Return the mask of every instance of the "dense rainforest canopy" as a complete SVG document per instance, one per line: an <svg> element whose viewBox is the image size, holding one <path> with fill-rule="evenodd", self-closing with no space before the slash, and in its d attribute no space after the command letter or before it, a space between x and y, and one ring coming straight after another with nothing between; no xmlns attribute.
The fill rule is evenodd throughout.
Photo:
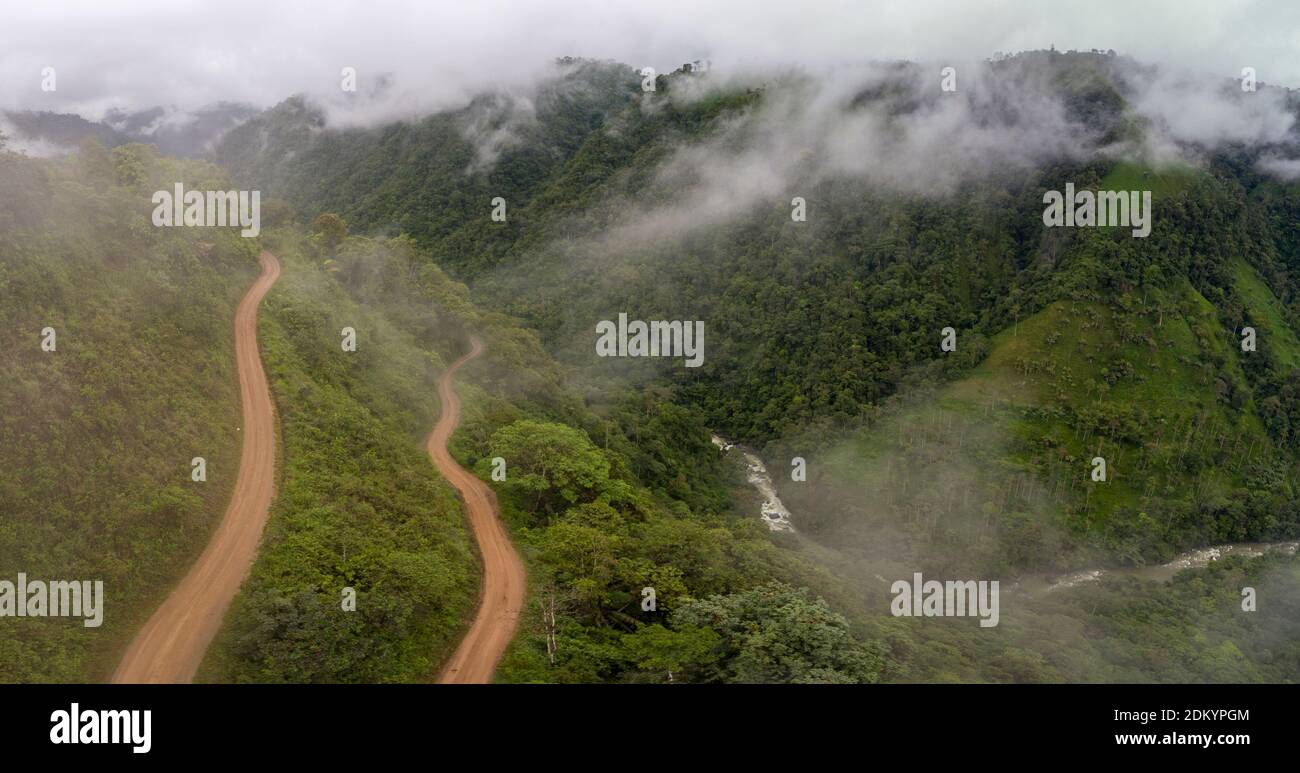
<svg viewBox="0 0 1300 773"><path fill-rule="evenodd" d="M13 330L61 329L59 359L27 346L0 350L3 403L0 487L0 577L33 566L113 579L120 590L101 635L49 625L1 643L4 680L96 678L198 549L222 508L238 438L228 319L256 264L254 246L230 233L148 227L148 193L182 179L187 188L257 188L264 193L263 245L282 258L285 273L264 304L259 337L279 416L283 457L277 499L257 563L199 675L214 681L410 681L428 678L455 642L475 597L477 560L452 490L429 466L420 444L437 414L436 377L479 334L487 348L463 373L464 422L452 441L457 458L491 484L530 571L528 611L498 676L511 681L736 681L740 682L1294 680L1300 672L1300 558L1230 559L1160 584L1122 576L1045 595L1030 591L1035 578L1082 568L1160 563L1194 546L1300 537L1300 186L1268 171L1268 158L1297 148L1293 133L1263 143L1189 136L1152 96L1162 74L1112 54L1038 51L987 62L952 95L922 66L896 62L846 74L660 74L649 92L630 66L568 59L531 94L485 93L461 108L383 125L338 129L312 100L295 96L228 131L208 162L174 160L145 145L85 143L66 159L38 160L0 151L0 321ZM891 617L887 582L913 573L1003 580L1002 623ZM624 314L640 320L701 320L707 333L703 365L596 357L596 323ZM1145 239L1121 229L1044 228L1042 194L1069 184L1091 190L1151 190L1154 227ZM734 456L719 454L710 432L750 444L765 458L798 532L768 533ZM1252 104L1230 85L1210 87L1226 109L1296 111L1295 95L1274 88ZM187 462L202 446L217 472L205 490L188 485ZM1269 615L1242 615L1239 590L1248 584L1270 599ZM341 587L357 587L365 614L338 613ZM338 357L341 327L358 330L356 357ZM807 480L787 475L793 457L807 460ZM1091 477L1095 457L1107 461L1105 481Z"/></svg>

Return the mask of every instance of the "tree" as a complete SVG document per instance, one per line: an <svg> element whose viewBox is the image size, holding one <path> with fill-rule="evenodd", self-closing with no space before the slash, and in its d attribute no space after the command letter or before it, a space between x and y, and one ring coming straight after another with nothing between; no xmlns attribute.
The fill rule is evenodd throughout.
<svg viewBox="0 0 1300 773"><path fill-rule="evenodd" d="M148 177L146 160L152 160L152 153L149 147L135 143L114 148L111 153L115 183L121 186L132 188L138 187L144 184Z"/></svg>
<svg viewBox="0 0 1300 773"><path fill-rule="evenodd" d="M656 623L639 628L635 633L622 635L623 644L636 666L647 671L666 673L668 682L675 681L674 674L689 668L698 669L706 667L717 661L719 654L716 649L721 640L720 636L710 629L689 625L673 630Z"/></svg>
<svg viewBox="0 0 1300 773"><path fill-rule="evenodd" d="M521 507L549 518L575 504L592 501L611 487L609 461L582 431L561 424L529 420L520 420L496 430L489 442L489 451L483 463L494 457L501 457L507 461L509 472L501 486Z"/></svg>
<svg viewBox="0 0 1300 773"><path fill-rule="evenodd" d="M317 217L312 226L313 233L319 234L328 251L332 253L337 249L348 236L348 228L346 223L339 215L332 213L323 213Z"/></svg>
<svg viewBox="0 0 1300 773"><path fill-rule="evenodd" d="M262 205L262 222L267 228L291 224L296 220L297 212L291 203L281 198L269 197ZM346 236L346 226L344 226L344 236Z"/></svg>
<svg viewBox="0 0 1300 773"><path fill-rule="evenodd" d="M77 158L77 163L86 180L98 189L102 189L113 182L115 174L113 158L107 148L94 137L86 137L80 142Z"/></svg>
<svg viewBox="0 0 1300 773"><path fill-rule="evenodd" d="M672 622L680 629L686 626L708 626L722 636L721 676L725 681L748 683L873 683L878 680L883 661L879 653L853 637L844 617L832 611L824 600L809 598L806 590L775 581L737 593L688 602L673 615Z"/></svg>

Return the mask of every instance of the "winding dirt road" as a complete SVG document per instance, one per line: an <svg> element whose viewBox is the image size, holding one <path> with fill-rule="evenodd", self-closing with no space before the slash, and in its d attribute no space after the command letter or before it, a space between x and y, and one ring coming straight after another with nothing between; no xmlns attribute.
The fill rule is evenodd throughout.
<svg viewBox="0 0 1300 773"><path fill-rule="evenodd" d="M479 355L484 348L480 340L474 338L471 351L454 362L441 377L439 387L442 412L427 441L427 450L436 468L461 493L482 557L484 573L480 606L468 632L455 652L443 667L438 682L445 684L477 684L491 681L497 665L514 634L524 602L526 575L523 564L496 512L495 501L489 488L479 479L461 467L447 451L447 441L460 422L460 402L454 390L452 376L461 365Z"/></svg>
<svg viewBox="0 0 1300 773"><path fill-rule="evenodd" d="M195 564L136 636L110 680L114 683L190 683L229 606L252 565L274 493L275 473L275 425L271 399L259 352L256 333L257 307L280 275L280 265L276 257L265 251L260 254L261 273L239 304L235 318L235 353L241 392L243 446L233 494L222 521Z"/></svg>

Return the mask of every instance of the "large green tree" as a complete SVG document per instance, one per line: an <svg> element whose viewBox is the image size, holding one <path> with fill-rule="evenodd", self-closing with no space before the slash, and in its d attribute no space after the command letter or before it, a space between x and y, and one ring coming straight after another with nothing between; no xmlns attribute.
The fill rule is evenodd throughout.
<svg viewBox="0 0 1300 773"><path fill-rule="evenodd" d="M824 600L810 598L808 592L779 582L770 583L741 592L688 602L675 612L672 620L682 631L694 627L709 627L722 636L716 676L727 681L749 683L875 683L882 669L881 655L853 638L845 618L831 610Z"/></svg>
<svg viewBox="0 0 1300 773"><path fill-rule="evenodd" d="M507 476L501 487L518 501L525 510L548 519L567 508L582 502L589 502L610 491L610 462L603 452L594 446L583 431L561 424L526 419L514 422L497 430L489 441L490 456L503 458L507 465Z"/></svg>

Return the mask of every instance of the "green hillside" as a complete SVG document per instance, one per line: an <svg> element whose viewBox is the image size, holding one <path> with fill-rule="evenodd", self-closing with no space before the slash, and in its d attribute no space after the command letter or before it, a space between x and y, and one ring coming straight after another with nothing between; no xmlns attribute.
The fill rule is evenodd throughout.
<svg viewBox="0 0 1300 773"><path fill-rule="evenodd" d="M807 73L730 81L678 70L644 93L631 67L569 59L527 93L483 93L462 108L380 125L334 129L327 109L295 96L224 135L211 164L171 160L150 147L86 145L63 161L0 153L0 318L14 339L0 351L0 470L0 575L104 578L110 602L101 630L65 620L0 620L0 680L99 680L205 542L234 481L239 417L229 320L265 245L285 267L260 312L259 339L281 426L277 496L257 560L199 674L211 682L416 682L430 680L463 631L478 596L477 556L455 493L430 465L422 444L438 413L436 379L477 335L487 350L457 375L465 413L451 452L492 486L529 572L529 601L497 679L514 682L1291 681L1300 673L1300 617L1239 614L1238 590L1250 582L1285 612L1300 592L1295 555L1231 560L1156 583L1123 572L1213 544L1300 538L1300 186L1260 176L1258 148L1197 148L1197 163L1157 164L1156 129L1134 115L1134 63L1110 55L1036 51L988 62L987 93L945 99L915 64L895 63L823 92ZM959 105L974 138L1022 134L1021 118L1041 103L1080 134L1055 153L926 176L969 159L908 159L907 127ZM999 627L891 616L889 583L913 574L1001 580L1006 597ZM154 228L148 195L181 179L190 189L252 187L265 193L261 241L214 229ZM700 320L707 330L704 365L595 357L594 325L623 313L640 320ZM1043 192L1075 189L1152 191L1150 237L1119 228L1043 228ZM742 468L709 442L713 431L758 449L796 523L795 535L767 532ZM1056 574L1095 567L1112 570L1099 582L1046 593ZM207 457L209 482L189 481L189 459ZM40 351L43 327L58 329L58 352ZM854 144L864 127L882 131L880 146ZM341 328L358 331L358 351L341 351ZM807 460L807 482L789 476L795 456ZM494 197L506 199L506 221L491 219ZM357 611L342 609L344 588L357 590ZM1257 348L1243 350L1243 328L1256 330ZM509 466L505 480L491 479L497 457Z"/></svg>
<svg viewBox="0 0 1300 773"><path fill-rule="evenodd" d="M809 459L818 476L809 487L786 482L783 492L817 538L841 546L878 544L881 530L901 529L910 537L921 563L942 558L947 570L999 574L1046 567L1065 569L1087 561L1152 562L1194 545L1279 538L1296 532L1294 491L1276 479L1287 471L1281 453L1255 413L1245 381L1232 340L1220 334L1211 307L1186 284L1180 292L1151 292L1146 307L1129 313L1097 303L1059 301L992 338L990 355L967 376L943 386L914 392L854 439ZM1094 457L1106 459L1106 482L1092 481ZM793 454L798 444L782 443Z"/></svg>
<svg viewBox="0 0 1300 773"><path fill-rule="evenodd" d="M95 151L59 164L0 153L0 323L8 333L0 358L0 456L0 576L13 583L20 572L32 580L103 580L106 600L102 627L86 628L78 618L0 619L0 681L82 681L106 678L131 637L203 547L231 492L239 458L239 403L231 340L235 305L257 270L256 248L233 232L196 229L158 229L151 226L149 193L178 180L197 187L217 187L226 175L212 165L159 158L143 146L123 146L112 153L93 145ZM207 483L191 481L191 458L207 459ZM56 351L42 351L43 328L54 327Z"/></svg>
<svg viewBox="0 0 1300 773"><path fill-rule="evenodd" d="M1249 654L1227 671L1248 679L1280 677L1287 667L1262 663L1271 637L1286 633L1224 618L1215 634L1199 631L1176 665L1138 642L1099 644L1081 634L1092 624L1127 637L1144 604L1227 603L1224 589L1140 585L1127 603L1100 603L1110 582L1010 610L1006 627L989 636L889 617L881 582L920 569L949 576L1002 577L1008 583L1074 568L1157 564L1188 548L1234 541L1289 539L1300 533L1300 503L1293 483L1300 455L1298 187L1263 178L1254 170L1258 149L1205 148L1203 163L1155 164L1155 127L1136 117L1133 84L1150 73L1110 54L1039 51L991 61L989 92L973 99L970 127L1000 127L998 107L1033 93L1081 127L1069 150L1030 165L991 168L925 191L905 180L879 184L826 161L827 139L799 121L803 112L827 109L804 75L780 75L742 85L682 71L659 77L654 93L639 93L630 74L601 81L582 68L569 75L599 95L600 118L583 126L584 105L552 103L566 118L550 166L523 168L511 160L546 145L545 130L502 154L497 165L474 166L464 132L437 140L456 162L422 179L379 172L394 155L379 138L411 127L321 132L310 142L377 170L379 181L331 177L353 228L369 234L408 230L429 260L468 284L476 306L504 310L533 331L594 418L577 419L597 448L617 448L639 481L705 520L728 507L716 483L729 482L733 501L753 503L735 471L691 464L705 458L703 426L761 450L800 533L772 539L785 570L766 570L826 598L881 655L880 679L1007 681L1204 678L1227 649ZM635 551L648 537L596 505L629 508L586 443L557 430L550 441L574 454L587 484L566 501L498 484L507 516L543 572L553 573L559 544L533 530L571 534L572 564L591 561L584 574L548 573L578 593L568 631L582 630L587 670L541 666L536 617L505 666L506 678L609 678L608 660L638 647L610 638L636 604L608 551ZM671 362L615 362L592 357L593 325L620 312L633 319L702 319L709 334L705 364L689 371ZM1124 228L1043 228L1043 191L1149 189L1154 207L1150 237L1134 238ZM870 75L857 91L843 89L829 121L879 120L898 129L939 104L916 67L901 62ZM279 152L273 136L295 124L280 108L268 114L270 144L233 134L221 152L283 164L273 183L309 217L329 208L300 177L322 178L315 163ZM547 431L498 403L471 401L462 455L486 477L486 459ZM693 652L692 613L683 613L666 648ZM506 224L487 219L491 190L512 190ZM796 455L809 461L806 485L781 474ZM1156 639L1195 624L1180 613L1165 617ZM722 588L742 608L755 588L749 580ZM791 221L791 196L807 200L808 221ZM1259 331L1258 350L1241 351L1243 326ZM455 127L464 115L449 112L420 125ZM1284 593L1295 577L1285 567L1269 574ZM956 330L957 352L938 346L945 327ZM1093 457L1105 459L1106 481L1092 481ZM781 144L787 123L797 142Z"/></svg>
<svg viewBox="0 0 1300 773"><path fill-rule="evenodd" d="M767 543L755 522L726 516L727 500L717 486L716 454L697 418L669 405L630 405L601 420L561 386L558 371L532 336L502 315L484 312L469 304L464 288L445 278L409 240L350 238L333 251L294 229L269 233L267 242L285 264L281 280L268 299L261 335L282 426L286 463L263 550L199 676L210 681L372 682L429 680L453 646L474 604L476 585L459 504L424 456L423 441L437 414L436 380L444 364L461 352L471 331L485 340L486 352L458 378L466 412L452 450L487 479L492 456L510 460L507 482L493 484L529 566L531 597L524 624L499 678L508 681L663 681L659 661L687 641L712 640L701 625L665 628L670 612L706 596L740 593L773 577L798 579L810 570ZM725 679L735 654L675 662L678 678ZM544 598L566 609L565 626L555 634L557 663L550 665L539 613ZM828 666L844 680L873 679L881 664L867 656ZM849 633L842 618L827 610L827 627L839 631L842 651L868 650ZM657 588L660 607L648 614L631 603L647 585ZM345 324L358 330L358 352L342 354L338 332ZM792 673L820 666L815 653L782 667ZM358 589L356 614L341 610L343 587Z"/></svg>

